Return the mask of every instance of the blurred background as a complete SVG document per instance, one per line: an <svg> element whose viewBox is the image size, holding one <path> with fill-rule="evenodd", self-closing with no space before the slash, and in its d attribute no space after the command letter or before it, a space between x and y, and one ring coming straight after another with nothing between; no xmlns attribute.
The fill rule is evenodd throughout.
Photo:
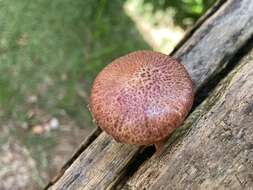
<svg viewBox="0 0 253 190"><path fill-rule="evenodd" d="M117 57L136 50L145 49L151 49L168 54L183 36L186 31L216 0L119 0L112 1L104 0L0 0L0 156L0 190L26 189L27 190L42 189L71 155L80 142L91 132L93 126L87 107L90 87L95 76L103 67Z"/></svg>

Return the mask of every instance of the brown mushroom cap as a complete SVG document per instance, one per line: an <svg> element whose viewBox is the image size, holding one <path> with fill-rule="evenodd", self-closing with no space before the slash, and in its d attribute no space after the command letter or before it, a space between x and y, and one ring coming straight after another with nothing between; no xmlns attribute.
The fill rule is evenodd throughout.
<svg viewBox="0 0 253 190"><path fill-rule="evenodd" d="M193 91L192 82L184 66L175 59L160 53L149 51L137 51L121 57L115 60L104 68L98 75L93 83L90 100L90 109L95 123L113 137L116 141L124 143L148 145L149 144L155 144L163 140L176 128L180 126L191 108L193 101Z"/></svg>

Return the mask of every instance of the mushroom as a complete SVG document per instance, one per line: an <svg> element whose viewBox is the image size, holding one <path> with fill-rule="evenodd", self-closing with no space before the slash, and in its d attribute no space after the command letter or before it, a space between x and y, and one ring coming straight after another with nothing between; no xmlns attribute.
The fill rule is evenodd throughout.
<svg viewBox="0 0 253 190"><path fill-rule="evenodd" d="M191 108L193 101L193 86L189 75L183 65L176 60L176 59L160 53L151 51L136 51L116 59L105 67L98 75L94 81L91 91L90 104L90 110L95 123L118 142L130 144L150 145L154 144L158 152L166 139L175 129L181 125Z"/></svg>

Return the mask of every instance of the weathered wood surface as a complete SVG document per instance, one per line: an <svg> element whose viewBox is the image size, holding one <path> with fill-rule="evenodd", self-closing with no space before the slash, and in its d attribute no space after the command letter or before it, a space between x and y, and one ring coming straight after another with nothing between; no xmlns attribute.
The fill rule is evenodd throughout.
<svg viewBox="0 0 253 190"><path fill-rule="evenodd" d="M218 189L236 190L243 189L253 190L253 48L250 53L243 59L235 70L227 76L215 90L212 95L199 106L186 121L183 128L187 129L191 123L190 131L172 145L168 142L159 155L154 155L145 163L125 182L118 185L118 189L129 190L142 190L146 189L157 190L166 190L175 189L179 190Z"/></svg>
<svg viewBox="0 0 253 190"><path fill-rule="evenodd" d="M61 168L60 171L58 171L56 176L49 182L45 188L46 189L56 182L64 173L70 166L78 157L98 136L101 132L101 129L96 127L92 130L92 131L81 143L77 149L73 154L65 163Z"/></svg>
<svg viewBox="0 0 253 190"><path fill-rule="evenodd" d="M188 71L190 71L192 79L197 88L202 85L208 80L210 76L217 72L217 70L221 69L231 56L252 36L253 30L253 0L231 0L228 1L208 19L199 28L192 36L174 55L174 56L179 58L185 65Z"/></svg>
<svg viewBox="0 0 253 190"><path fill-rule="evenodd" d="M253 33L253 1L249 0L232 0L230 1L226 1L215 13L210 15L179 49L175 52L174 56L178 58L184 63L194 82L196 91L200 89L203 84L211 77L220 71L227 63L234 54L246 43ZM95 139L93 143L84 150L79 153L79 155L71 165L60 178L54 181L51 185L50 189L106 189L114 186L125 173L129 164L133 163L140 150L139 146L121 144L117 143L104 133L103 133Z"/></svg>

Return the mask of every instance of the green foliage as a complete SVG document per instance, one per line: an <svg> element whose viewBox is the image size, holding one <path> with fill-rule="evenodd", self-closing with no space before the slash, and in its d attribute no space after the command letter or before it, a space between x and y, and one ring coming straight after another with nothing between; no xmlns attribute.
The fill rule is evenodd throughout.
<svg viewBox="0 0 253 190"><path fill-rule="evenodd" d="M153 11L161 10L165 10L169 8L173 11L174 15L173 15L175 23L180 25L185 28L186 27L192 24L217 0L143 0L144 4L151 4L153 7Z"/></svg>

